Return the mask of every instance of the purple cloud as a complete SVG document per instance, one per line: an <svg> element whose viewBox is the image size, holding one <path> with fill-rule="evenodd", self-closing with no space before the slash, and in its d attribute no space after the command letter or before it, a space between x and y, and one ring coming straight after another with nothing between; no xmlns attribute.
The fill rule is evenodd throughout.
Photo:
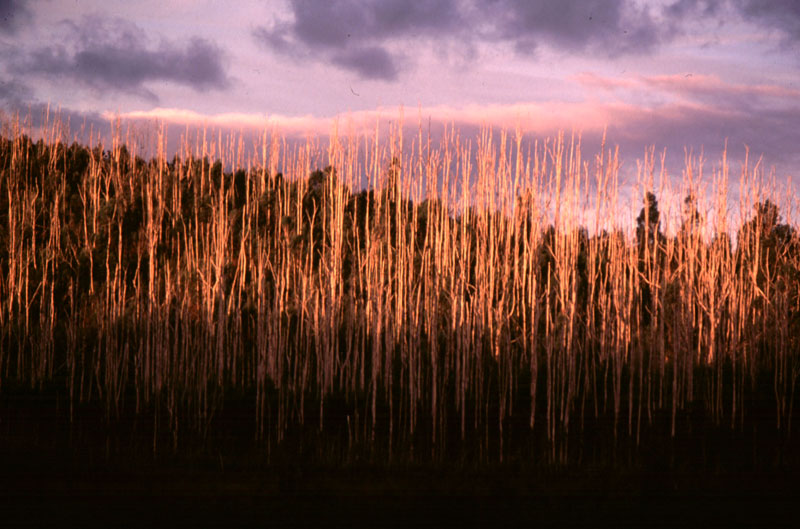
<svg viewBox="0 0 800 529"><path fill-rule="evenodd" d="M13 74L30 75L54 79L67 79L99 90L134 93L153 99L155 95L146 88L149 82L170 82L186 86L198 91L225 88L229 84L222 51L211 42L203 38L195 37L185 42L162 41L157 47L148 46L148 37L135 25L124 21L88 18L79 23L65 22L68 32L67 42L41 47L26 53L22 53L10 61L9 69Z"/></svg>
<svg viewBox="0 0 800 529"><path fill-rule="evenodd" d="M0 0L0 33L15 34L19 27L31 20L31 13L25 1L21 0Z"/></svg>
<svg viewBox="0 0 800 529"><path fill-rule="evenodd" d="M434 0L423 2L408 2L404 0L334 0L326 2L312 2L305 0L293 0L291 4L292 16L290 20L280 20L269 26L257 27L253 32L254 38L269 50L292 56L301 56L335 64L366 79L385 80L394 80L399 70L397 53L391 51L386 42L401 38L405 39L416 38L430 39L445 34L449 35L463 27L461 13L455 0Z"/></svg>

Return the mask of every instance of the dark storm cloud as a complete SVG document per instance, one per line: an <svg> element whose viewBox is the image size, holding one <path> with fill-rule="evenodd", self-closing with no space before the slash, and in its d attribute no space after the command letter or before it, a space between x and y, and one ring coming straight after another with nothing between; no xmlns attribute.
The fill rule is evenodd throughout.
<svg viewBox="0 0 800 529"><path fill-rule="evenodd" d="M676 36L685 32L687 23L701 21L713 25L724 24L727 19L733 17L764 28L778 30L790 41L800 40L800 0L675 0L658 9L648 7L632 0L564 0L557 2L518 0L473 0L483 20L489 21L489 34L514 43L519 52L534 51L539 44L545 44L562 50L582 52L588 55L613 57L618 55L648 53L667 43Z"/></svg>
<svg viewBox="0 0 800 529"><path fill-rule="evenodd" d="M404 0L373 0L369 1L347 0L334 0L322 3L305 0L293 0L292 7L294 18L294 35L300 41L312 47L345 46L349 40L360 42L396 36L407 36L420 35L452 27L457 14L455 1L451 0L435 0L428 2L408 2Z"/></svg>
<svg viewBox="0 0 800 529"><path fill-rule="evenodd" d="M726 4L726 0L677 0L665 8L665 14L668 18L680 20L690 16L713 16L719 13Z"/></svg>
<svg viewBox="0 0 800 529"><path fill-rule="evenodd" d="M0 33L8 33L12 34L16 32L19 27L31 19L31 14L25 1L21 0L0 0Z"/></svg>
<svg viewBox="0 0 800 529"><path fill-rule="evenodd" d="M488 36L512 43L517 51L524 54L534 53L541 44L566 51L580 52L595 56L617 56L622 54L646 52L656 47L664 38L663 32L647 8L642 8L627 0L562 0L558 2L515 0L475 0L475 13L488 24L487 31Z"/></svg>
<svg viewBox="0 0 800 529"><path fill-rule="evenodd" d="M792 42L800 40L800 2L796 0L730 0L735 7L745 19L769 28L776 29L783 33L786 38Z"/></svg>
<svg viewBox="0 0 800 529"><path fill-rule="evenodd" d="M777 30L789 41L797 41L800 37L800 3L796 0L677 0L665 9L664 14L674 22L679 22L691 17L717 17L717 22L722 22L729 17L739 18L749 23L768 29Z"/></svg>
<svg viewBox="0 0 800 529"><path fill-rule="evenodd" d="M67 44L55 44L24 53L10 62L10 71L16 74L33 75L56 79L65 78L105 91L129 92L155 98L146 85L151 82L170 82L187 86L199 91L226 87L228 82L221 50L208 40L196 37L182 43L163 41L156 47L149 47L147 36L135 25L119 20L112 21L89 18L80 23L64 22L68 35Z"/></svg>
<svg viewBox="0 0 800 529"><path fill-rule="evenodd" d="M397 76L399 57L384 45L386 41L399 38L408 39L417 37L427 39L451 34L459 29L462 15L456 0L434 0L423 2L408 2L404 0L334 0L326 2L315 2L304 0L291 0L292 20L278 20L269 27L258 27L253 32L254 38L269 49L286 54L305 57L334 63L367 79L392 80Z"/></svg>
<svg viewBox="0 0 800 529"><path fill-rule="evenodd" d="M398 70L390 54L384 49L378 46L370 47L350 49L346 49L341 52L335 54L331 57L332 62L345 68L354 71L364 78L376 78L390 80L397 78Z"/></svg>
<svg viewBox="0 0 800 529"><path fill-rule="evenodd" d="M648 53L680 32L680 24L690 16L715 14L719 3L713 0L678 0L657 11L632 0L562 0L558 2L541 0L438 0L426 2L408 2L404 0L336 0L323 3L304 0L290 0L291 15L254 29L253 36L267 49L292 57L333 63L369 79L392 80L398 75L403 56L397 49L412 50L416 44L438 44L447 41L467 49L480 42L509 44L521 56L533 56L541 46L562 51L600 57Z"/></svg>

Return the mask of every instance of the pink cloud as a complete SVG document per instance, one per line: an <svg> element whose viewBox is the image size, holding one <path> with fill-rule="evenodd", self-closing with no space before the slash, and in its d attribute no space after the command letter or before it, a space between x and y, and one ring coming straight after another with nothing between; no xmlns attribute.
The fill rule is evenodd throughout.
<svg viewBox="0 0 800 529"><path fill-rule="evenodd" d="M444 105L403 109L378 108L329 116L289 116L277 114L239 113L203 114L186 109L162 108L118 114L121 119L137 121L153 120L172 125L254 131L270 130L287 137L331 134L335 129L341 134L370 134L379 126L402 121L406 125L414 125L418 121L474 127L487 126L509 129L519 128L528 133L548 136L564 129L584 132L599 131L611 125L622 131L629 121L638 122L648 119L672 121L682 112L728 115L744 112L756 102L766 102L797 107L796 101L800 98L800 90L774 84L751 85L726 82L716 76L698 74L625 77L621 78L604 76L591 72L584 72L573 77L573 81L590 90L585 100L577 102L556 101L456 106ZM624 94L617 94L609 99L596 97L590 89L599 89L609 92L624 90ZM117 116L107 112L104 116L108 119Z"/></svg>
<svg viewBox="0 0 800 529"><path fill-rule="evenodd" d="M121 120L161 122L174 130L186 127L197 129L207 128L260 135L263 131L286 139L323 138L335 133L341 136L370 136L377 131L385 138L389 128L403 124L406 130L429 124L435 137L446 126L453 126L466 139L473 139L481 127L490 127L512 131L518 129L530 136L542 138L552 137L563 131L579 133L589 149L596 148L604 131L608 131L608 143L620 145L624 157L635 161L649 144L666 149L681 165L684 147L696 150L705 149L710 153L720 152L728 139L729 157L744 152L744 145L751 147L751 155L764 155L768 163L776 163L789 173L797 174L800 158L796 153L800 130L795 124L800 121L800 91L775 84L748 85L728 82L711 75L642 76L622 79L586 73L573 78L575 82L612 91L623 89L606 100L590 95L582 102L557 101L455 106L445 105L411 108L378 108L323 117L244 113L206 114L180 109L158 109L120 114Z"/></svg>
<svg viewBox="0 0 800 529"><path fill-rule="evenodd" d="M731 83L726 82L716 76L697 74L686 74L684 75L673 75L642 77L642 83L648 86L657 88L664 91L689 95L716 95L759 96L775 98L800 98L800 90L790 88L775 84L761 84L751 85Z"/></svg>
<svg viewBox="0 0 800 529"><path fill-rule="evenodd" d="M594 89L601 89L611 92L621 89L627 90L626 97L637 94L644 95L652 94L654 90L663 95L670 96L677 96L685 100L706 99L710 97L730 101L730 97L794 100L800 99L800 90L776 84L747 84L727 82L715 75L693 74L694 73L651 76L643 76L619 78L599 75L592 72L584 72L573 77L572 80L587 88Z"/></svg>
<svg viewBox="0 0 800 529"><path fill-rule="evenodd" d="M430 121L437 124L452 124L458 126L487 126L508 129L520 128L523 132L548 135L563 129L579 131L602 130L619 115L620 110L633 107L618 103L602 105L589 102L574 103L562 102L454 106L443 105L410 109L378 109L345 113L327 117L305 116L297 117L278 115L239 113L205 114L183 109L157 108L145 111L136 111L116 114L108 112L102 115L107 119L120 119L124 121L157 121L167 125L217 128L237 130L273 130L285 136L326 135L336 130L342 134L353 133L357 134L372 133L378 125L402 122L407 125Z"/></svg>
<svg viewBox="0 0 800 529"><path fill-rule="evenodd" d="M168 125L188 126L202 128L207 127L212 128L253 130L276 129L287 135L304 134L310 133L323 134L328 132L327 127L330 120L308 116L295 117L254 113L233 113L203 114L192 110L173 108L155 108L150 110L119 113L104 112L103 117L107 119L119 119L127 121L155 121Z"/></svg>
<svg viewBox="0 0 800 529"><path fill-rule="evenodd" d="M585 87L592 88L598 88L610 91L617 89L628 89L635 88L640 85L637 81L629 78L613 78L598 75L592 72L583 72L572 77L571 80L576 82Z"/></svg>

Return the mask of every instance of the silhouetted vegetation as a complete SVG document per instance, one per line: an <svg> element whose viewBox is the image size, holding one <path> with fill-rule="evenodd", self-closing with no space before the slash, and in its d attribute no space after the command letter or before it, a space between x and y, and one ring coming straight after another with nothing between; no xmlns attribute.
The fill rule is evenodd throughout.
<svg viewBox="0 0 800 529"><path fill-rule="evenodd" d="M71 415L87 404L102 404L108 422L126 413L154 416L178 443L178 432L203 433L231 402L249 402L254 435L273 448L301 431L320 431L347 441L347 450L368 452L380 444L390 453L422 447L435 459L456 446L472 447L483 457L505 454L564 462L590 437L639 444L641 436L680 435L681 416L702 410L709 422L742 431L748 419L768 416L781 437L791 431L800 358L800 239L771 197L739 205L746 215L736 231L730 231L727 186L714 187L713 221L704 212L696 188L688 189L673 234L664 232L664 216L654 191L646 188L635 226L626 227L619 214L618 163L612 153L601 153L592 164L581 164L579 151L556 139L531 153L520 144L483 138L474 154L447 137L434 149L417 144L413 160L394 148L373 144L363 151L332 141L327 168L308 172L315 160L301 150L274 172L271 158L240 161L228 172L223 161L193 156L188 146L168 163L164 154L146 162L131 147L34 142L24 134L0 140L0 394L27 388L64 395ZM762 183L745 169L744 180L756 191Z"/></svg>

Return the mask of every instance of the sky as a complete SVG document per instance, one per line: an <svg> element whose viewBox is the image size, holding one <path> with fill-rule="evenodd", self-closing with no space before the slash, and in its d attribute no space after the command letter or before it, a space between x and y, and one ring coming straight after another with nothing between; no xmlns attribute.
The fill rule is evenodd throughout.
<svg viewBox="0 0 800 529"><path fill-rule="evenodd" d="M187 125L238 131L278 130L289 136L326 135L341 121L367 130L403 115L405 123L452 124L473 135L481 125L521 130L535 138L551 137L561 131L580 134L587 145L598 145L604 130L609 144L619 145L629 168L648 146L666 150L678 171L686 149L703 154L711 169L727 143L730 160L742 160L746 145L753 160L761 156L778 180L800 176L800 8L798 0L429 0L421 3L402 0L236 0L157 0L127 1L0 0L0 106L7 117L17 112L37 114L49 104L75 123L106 124L117 117L130 122L158 122L177 132Z"/></svg>

